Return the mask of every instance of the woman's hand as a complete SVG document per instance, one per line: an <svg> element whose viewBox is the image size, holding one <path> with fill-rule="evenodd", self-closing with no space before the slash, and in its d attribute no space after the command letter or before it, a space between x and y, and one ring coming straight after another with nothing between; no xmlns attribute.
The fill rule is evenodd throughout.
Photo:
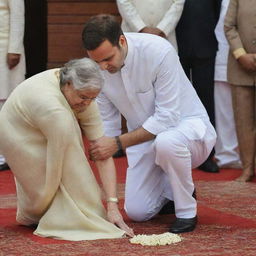
<svg viewBox="0 0 256 256"><path fill-rule="evenodd" d="M128 236L133 237L134 235L133 229L129 228L127 224L125 223L121 214L119 211L117 204L112 202L108 202L107 209L107 216L109 221L117 226L124 231Z"/></svg>

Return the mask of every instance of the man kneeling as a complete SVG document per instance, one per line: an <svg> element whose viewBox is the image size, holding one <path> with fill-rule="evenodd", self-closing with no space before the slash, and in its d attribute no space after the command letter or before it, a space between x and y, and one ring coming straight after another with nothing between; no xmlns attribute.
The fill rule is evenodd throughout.
<svg viewBox="0 0 256 256"><path fill-rule="evenodd" d="M170 227L170 232L177 233L192 231L196 227L197 219L197 204L193 194L195 188L193 183L191 169L198 166L205 161L215 144L216 134L209 120L208 116L193 87L187 78L182 68L175 50L167 40L154 35L139 33L123 33L118 22L111 15L99 15L91 18L85 25L83 32L83 38L84 46L90 58L97 62L101 68L105 79L105 85L97 99L104 124L106 137L101 138L92 143L90 151L92 159L105 159L111 156L120 148L126 150L129 166L127 172L125 195L125 205L126 211L130 218L137 221L145 221L156 215L169 200L174 200L176 220ZM127 121L128 132L120 136L120 112Z"/></svg>

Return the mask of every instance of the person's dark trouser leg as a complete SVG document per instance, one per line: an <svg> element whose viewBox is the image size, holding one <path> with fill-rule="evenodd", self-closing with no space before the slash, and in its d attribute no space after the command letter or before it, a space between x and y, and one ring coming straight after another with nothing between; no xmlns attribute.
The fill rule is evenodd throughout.
<svg viewBox="0 0 256 256"><path fill-rule="evenodd" d="M214 102L214 75L215 57L211 58L206 58L202 59L196 58L181 58L180 60L184 70L187 76L191 81L200 99L205 107L208 114L211 122L214 127L215 123ZM216 163L212 159L214 155L214 149L210 154L206 161L201 165L198 168L206 172L215 173L219 172L219 169Z"/></svg>
<svg viewBox="0 0 256 256"><path fill-rule="evenodd" d="M231 85L232 96L233 106L237 135L239 147L240 155L243 167L243 172L241 176L236 180L243 182L250 181L255 174L254 171L255 166L256 144L256 115L255 111L256 107L256 101L255 97L256 95L256 91L254 86L241 86Z"/></svg>

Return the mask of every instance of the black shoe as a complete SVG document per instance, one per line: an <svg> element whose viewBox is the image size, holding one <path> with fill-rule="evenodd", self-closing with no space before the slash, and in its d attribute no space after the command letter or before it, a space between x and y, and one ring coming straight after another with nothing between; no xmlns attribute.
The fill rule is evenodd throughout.
<svg viewBox="0 0 256 256"><path fill-rule="evenodd" d="M219 168L217 164L213 160L209 159L207 159L204 163L199 166L198 169L199 169L206 172L213 173L217 173L219 172Z"/></svg>
<svg viewBox="0 0 256 256"><path fill-rule="evenodd" d="M10 170L10 168L7 163L4 163L0 165L0 171L9 170Z"/></svg>
<svg viewBox="0 0 256 256"><path fill-rule="evenodd" d="M171 201L171 200L167 202L162 208L159 212L158 214L160 215L169 214L175 214L175 208L174 201Z"/></svg>
<svg viewBox="0 0 256 256"><path fill-rule="evenodd" d="M124 151L121 149L122 150L118 150L113 156L113 158L117 158L122 157L126 155Z"/></svg>
<svg viewBox="0 0 256 256"><path fill-rule="evenodd" d="M171 200L167 202L161 209L158 214L160 215L169 214L175 214L175 206L174 201L171 201ZM196 194L196 189L194 189L192 196L196 199L197 199Z"/></svg>
<svg viewBox="0 0 256 256"><path fill-rule="evenodd" d="M193 198L197 200L197 198L196 189L194 189L192 196Z"/></svg>
<svg viewBox="0 0 256 256"><path fill-rule="evenodd" d="M169 232L174 233L179 233L190 232L194 230L196 226L197 222L197 216L193 217L195 218L187 218L189 219L181 218L176 218L176 219L172 225L169 231Z"/></svg>

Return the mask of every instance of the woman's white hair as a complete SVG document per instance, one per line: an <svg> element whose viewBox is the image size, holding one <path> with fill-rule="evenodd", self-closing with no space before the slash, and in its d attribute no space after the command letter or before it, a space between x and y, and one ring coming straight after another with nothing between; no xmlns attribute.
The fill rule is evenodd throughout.
<svg viewBox="0 0 256 256"><path fill-rule="evenodd" d="M64 86L67 82L71 82L76 90L89 89L94 89L101 90L103 86L104 80L99 67L94 61L88 58L80 58L82 59L77 59L71 60L65 64L61 69L60 67L60 87Z"/></svg>

